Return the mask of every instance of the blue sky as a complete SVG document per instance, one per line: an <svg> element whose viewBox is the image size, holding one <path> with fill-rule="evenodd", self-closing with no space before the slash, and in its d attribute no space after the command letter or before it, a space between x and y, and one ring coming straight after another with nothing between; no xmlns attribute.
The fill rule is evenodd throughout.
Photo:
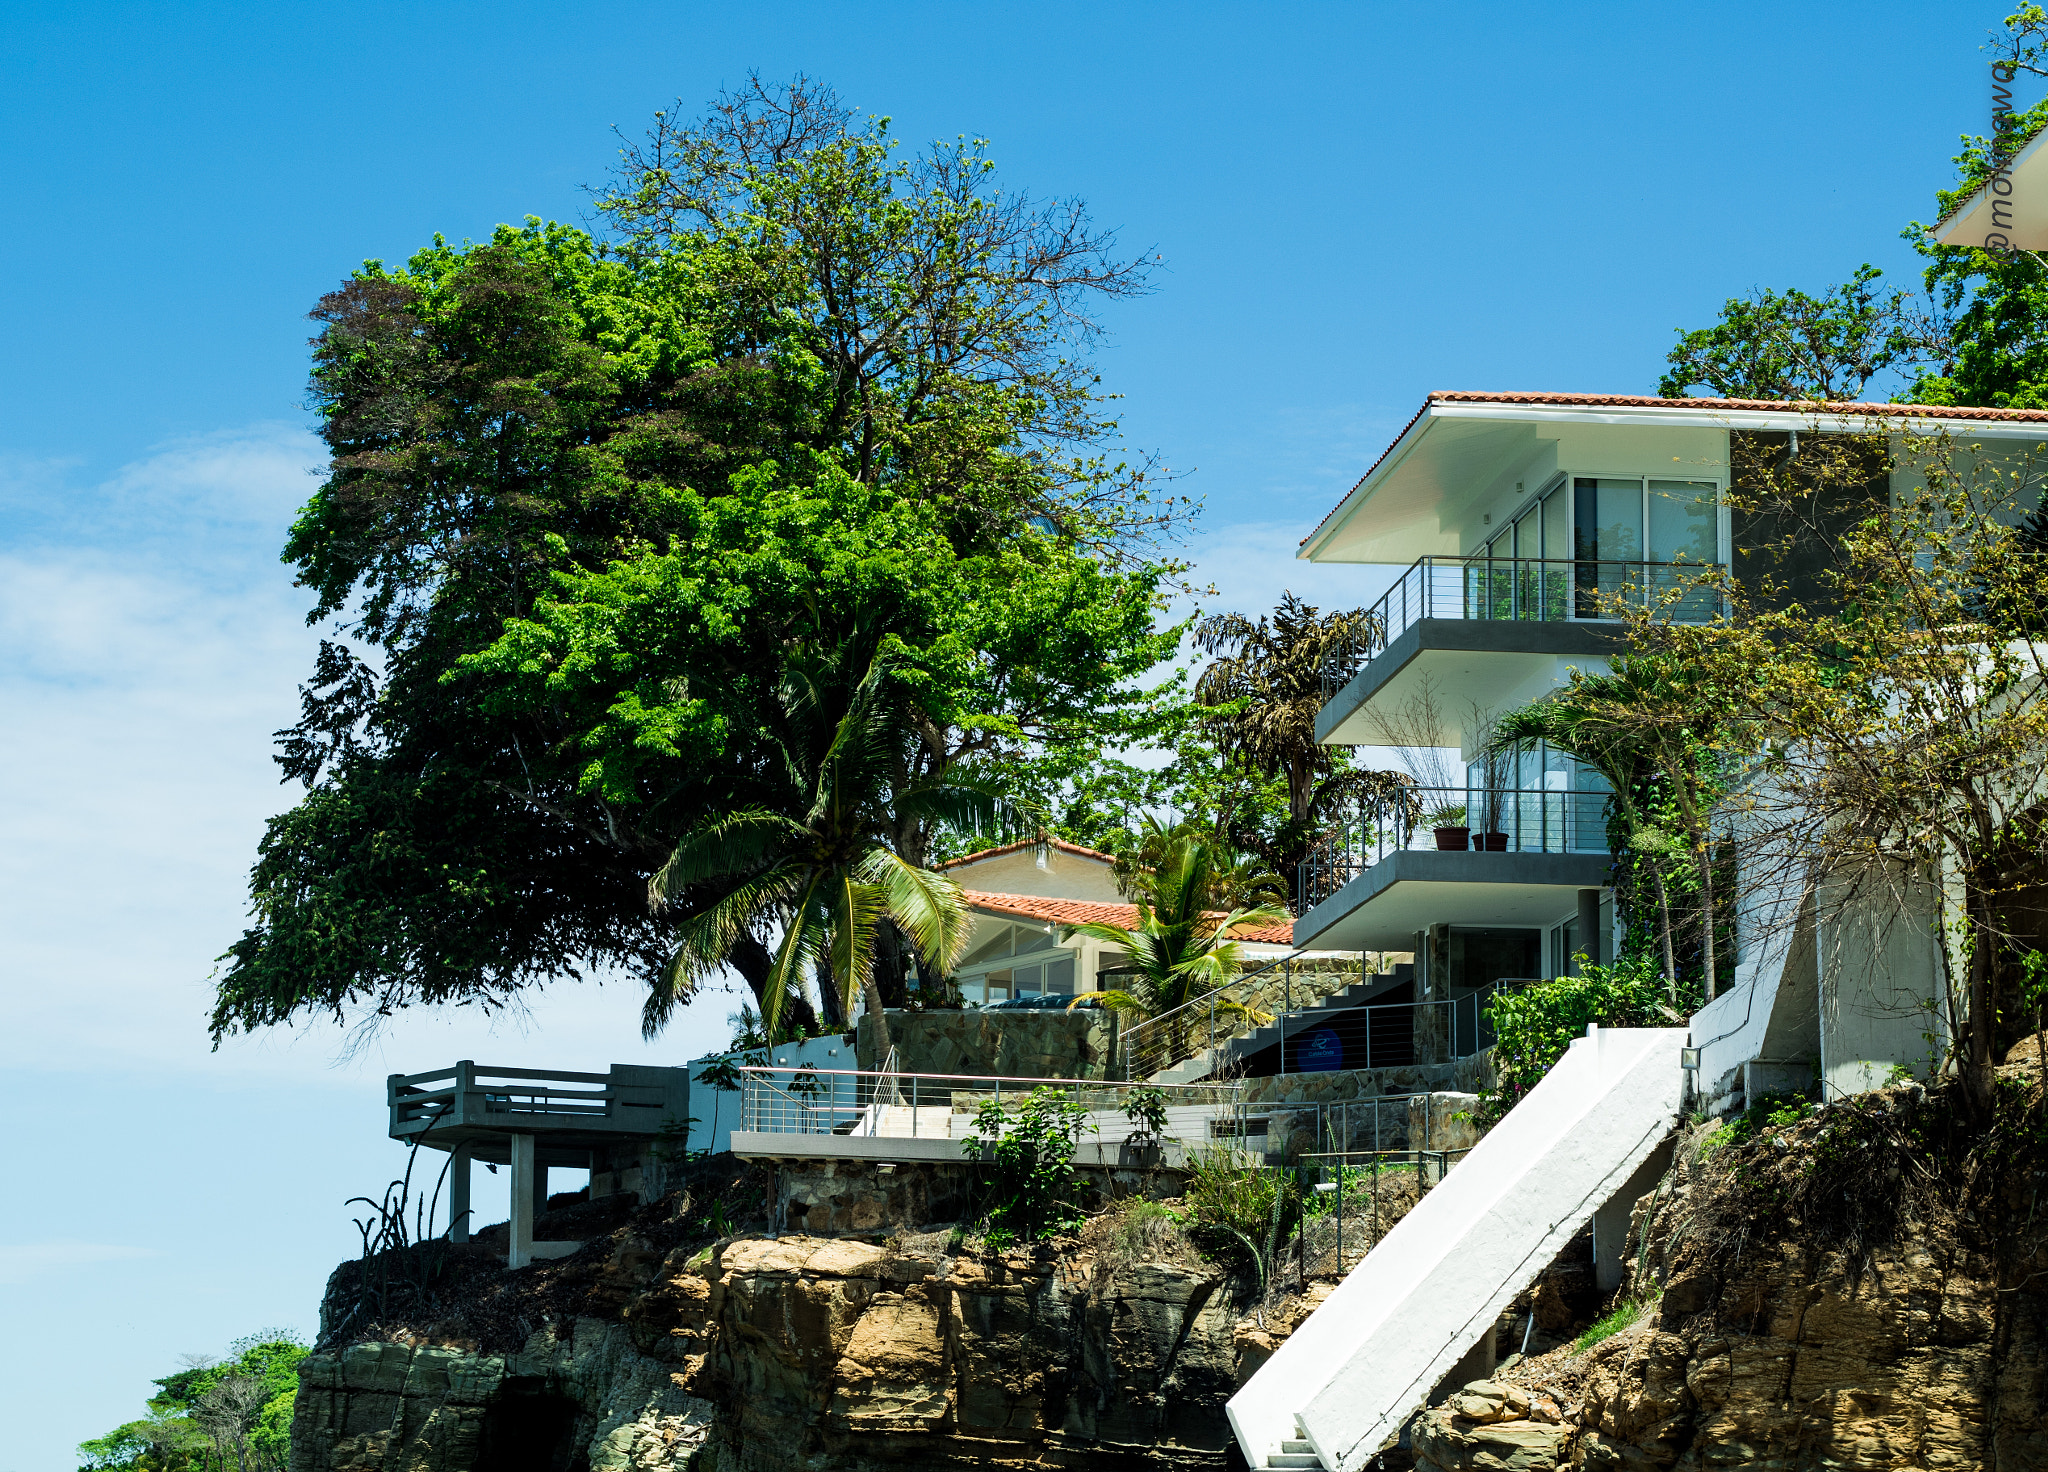
<svg viewBox="0 0 2048 1472"><path fill-rule="evenodd" d="M1371 571L1294 566L1290 549L1436 387L1651 392L1674 328L1707 323L1723 298L1758 285L1825 287L1865 260L1909 276L1900 228L1929 214L1959 133L1988 126L1984 39L2004 5L1545 6L1209 5L98 5L0 6L0 120L7 132L0 387L0 1169L10 1204L0 1239L0 1403L10 1472L71 1468L70 1447L136 1413L150 1377L270 1324L311 1330L321 1281L354 1237L341 1202L388 1179L401 1160L384 1138L381 1075L468 1058L569 1068L685 1058L723 1040L731 997L708 997L652 1048L639 1041L630 986L553 988L519 1021L407 1016L367 1043L325 1025L207 1050L207 973L243 923L242 878L265 816L291 801L268 764L269 733L290 720L313 640L275 548L320 463L302 406L307 307L363 257L400 258L437 231L460 239L528 214L577 219L616 147L608 131L745 77L809 71L910 138L983 134L1012 185L1086 199L1127 244L1165 257L1156 295L1116 309L1101 364L1134 444L1158 450L1208 502L1192 552L1224 603L1257 611L1289 586L1323 600L1365 600L1385 581Z"/></svg>

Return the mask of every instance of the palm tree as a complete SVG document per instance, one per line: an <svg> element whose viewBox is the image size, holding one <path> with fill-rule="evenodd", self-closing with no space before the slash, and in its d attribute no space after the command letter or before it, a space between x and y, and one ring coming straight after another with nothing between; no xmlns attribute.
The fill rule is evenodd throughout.
<svg viewBox="0 0 2048 1472"><path fill-rule="evenodd" d="M963 831L1016 831L1025 816L996 789L961 777L900 782L906 748L917 738L898 645L871 621L857 620L854 632L827 649L793 651L778 686L771 734L786 769L789 801L779 808L753 806L718 815L686 834L649 882L650 902L658 909L701 885L724 893L680 924L674 955L656 979L643 1014L643 1030L650 1038L744 936L782 930L761 994L763 1034L775 1039L785 998L801 994L805 975L814 970L848 1018L857 992L864 998L887 1053L888 1031L874 969L877 930L895 924L931 972L949 972L967 943L971 923L957 882L906 861L888 846L887 835L913 820L949 824Z"/></svg>
<svg viewBox="0 0 2048 1472"><path fill-rule="evenodd" d="M1196 681L1195 697L1218 711L1209 722L1227 752L1266 777L1285 779L1289 816L1275 833L1263 836L1234 826L1233 838L1283 874L1291 875L1341 808L1358 801L1378 801L1406 814L1413 805L1413 783L1399 773L1350 769L1343 751L1318 743L1314 723L1325 702L1325 678L1347 679L1380 643L1384 631L1377 617L1360 609L1323 615L1288 591L1270 619L1222 613L1202 620L1195 628L1196 648L1213 657Z"/></svg>
<svg viewBox="0 0 2048 1472"><path fill-rule="evenodd" d="M1242 928L1274 924L1290 917L1283 907L1271 904L1231 908L1220 914L1211 906L1229 877L1227 852L1198 833L1181 831L1166 844L1159 863L1138 880L1136 925L1129 928L1096 921L1070 928L1068 936L1084 935L1113 944L1125 952L1126 963L1103 973L1122 978L1122 987L1079 995L1071 1006L1092 1005L1145 1018L1161 1016L1226 984L1242 970L1242 946L1231 933ZM1250 1010L1236 1003L1219 1003L1218 1011L1242 1015Z"/></svg>

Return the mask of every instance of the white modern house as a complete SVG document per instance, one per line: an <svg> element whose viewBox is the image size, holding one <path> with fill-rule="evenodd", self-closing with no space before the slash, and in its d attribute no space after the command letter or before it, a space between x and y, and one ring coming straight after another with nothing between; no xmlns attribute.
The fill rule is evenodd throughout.
<svg viewBox="0 0 2048 1472"><path fill-rule="evenodd" d="M1432 394L1398 438L1302 543L1300 557L1318 563L1396 564L1399 576L1374 609L1382 633L1352 678L1329 694L1317 731L1331 745L1380 745L1427 688L1440 719L1434 739L1468 759L1463 781L1424 795L1425 812L1462 820L1404 829L1370 810L1351 816L1302 870L1297 945L1415 951L1418 1000L1459 995L1505 977L1563 974L1578 951L1606 960L1616 943L1601 779L1565 756L1538 750L1490 776L1473 758L1486 721L1565 685L1573 669L1604 670L1616 645L1613 600L1669 593L1708 564L1750 577L1741 555L1781 529L1736 522L1727 507L1733 468L1760 456L1797 456L1801 435L1937 428L2007 464L2038 455L2048 438L2048 412L1877 404L1818 405L1575 394L1449 392ZM1711 1101L1734 1103L1761 1077L1776 1087L1821 1065L1833 1089L1872 1086L1895 1063L1925 1063L1936 953L1905 924L1828 922L1807 896L1753 896L1740 926L1735 982L1698 1019L1702 1090ZM1704 619L1715 611L1697 592L1676 600L1667 616ZM1847 505L1819 508L1819 523L1855 512ZM1774 569L1797 584L1798 559ZM1869 495L1890 495L1890 483L1871 482Z"/></svg>
<svg viewBox="0 0 2048 1472"><path fill-rule="evenodd" d="M1233 1429L1250 1466L1361 1471L1422 1403L1491 1369L1496 1316L1589 1218L1600 1285L1621 1283L1631 1206L1661 1178L1686 1095L1715 1109L1818 1080L1829 1098L1882 1086L1895 1064L1923 1071L1945 1040L1932 899L1908 877L1885 898L1845 902L1792 866L1742 887L1733 982L1679 1029L1592 1030L1366 1258L1228 1403ZM1436 738L1470 756L1487 718L1563 685L1573 669L1603 669L1616 647L1610 595L1654 590L1706 562L1733 566L1774 529L1735 522L1727 510L1732 468L1758 463L1742 450L1796 456L1801 435L1937 426L2006 463L2048 455L2048 412L1869 404L1809 405L1554 394L1438 393L1302 546L1313 562L1397 563L1403 570L1379 610L1383 636L1322 712L1318 733L1333 744L1380 745L1377 715L1429 682L1446 714ZM1463 808L1492 839L1455 848L1363 813L1304 869L1299 944L1415 948L1422 995L1477 982L1519 943L1555 975L1571 946L1606 954L1614 938L1599 785L1572 763L1539 751L1512 775L1469 771L1464 786L1430 798L1441 818ZM1805 507L1820 530L1896 489L1901 471L1881 471L1842 505ZM1680 599L1669 616L1703 618L1714 612ZM1773 570L1796 583L1797 558Z"/></svg>

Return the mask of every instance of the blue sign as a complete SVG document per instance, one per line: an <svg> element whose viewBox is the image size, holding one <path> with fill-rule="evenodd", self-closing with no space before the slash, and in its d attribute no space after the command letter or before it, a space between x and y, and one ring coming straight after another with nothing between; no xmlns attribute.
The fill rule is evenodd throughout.
<svg viewBox="0 0 2048 1472"><path fill-rule="evenodd" d="M1336 1071L1344 1068L1343 1045L1333 1028L1325 1026L1315 1029L1296 1041L1296 1072Z"/></svg>

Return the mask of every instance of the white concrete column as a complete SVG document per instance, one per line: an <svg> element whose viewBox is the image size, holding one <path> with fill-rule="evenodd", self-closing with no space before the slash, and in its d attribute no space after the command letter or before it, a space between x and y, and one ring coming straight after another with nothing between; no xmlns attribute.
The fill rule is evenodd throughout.
<svg viewBox="0 0 2048 1472"><path fill-rule="evenodd" d="M1604 1206L1596 1209L1593 1220L1594 1255L1597 1286L1604 1295L1620 1288L1629 1270L1637 1244L1630 1234L1630 1220L1635 1202L1658 1185L1670 1166L1674 1144L1667 1142L1648 1157Z"/></svg>
<svg viewBox="0 0 2048 1472"><path fill-rule="evenodd" d="M470 1240L471 1222L471 1146L458 1144L452 1152L449 1168L449 1237L452 1242L465 1244Z"/></svg>
<svg viewBox="0 0 2048 1472"><path fill-rule="evenodd" d="M510 1154L510 1205L508 1267L515 1269L526 1266L533 1258L535 1138L532 1134L516 1133L509 1136Z"/></svg>

